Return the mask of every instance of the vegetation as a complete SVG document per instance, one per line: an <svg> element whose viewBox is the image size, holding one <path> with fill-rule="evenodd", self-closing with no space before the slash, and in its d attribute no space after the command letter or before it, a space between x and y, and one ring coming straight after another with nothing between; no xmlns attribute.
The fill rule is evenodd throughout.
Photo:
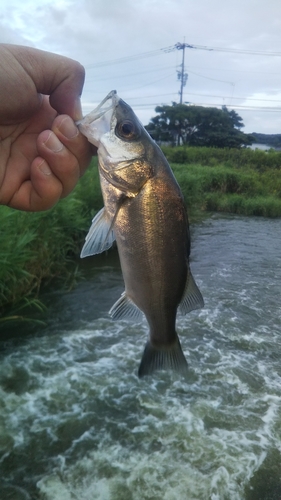
<svg viewBox="0 0 281 500"><path fill-rule="evenodd" d="M248 148L236 149L227 149L204 147L180 147L176 148L163 146L162 149L165 155L170 163L193 164L197 164L207 166L213 166L222 165L226 167L241 169L250 169L256 172L266 172L268 169L281 170L281 153L272 151L268 153L261 150L252 150Z"/></svg>
<svg viewBox="0 0 281 500"><path fill-rule="evenodd" d="M229 149L185 147L174 148L170 147L163 147L164 152L170 163L181 187L190 213L196 210L229 212L238 214L271 217L281 217L281 153L274 152L268 153L259 150L243 149Z"/></svg>
<svg viewBox="0 0 281 500"><path fill-rule="evenodd" d="M215 167L202 166L194 164L186 165L172 164L172 167L184 194L188 209L191 214L196 210L205 211L217 211L248 215L271 217L281 217L281 171L277 171L274 176L271 171L261 173L249 170L245 171L219 165Z"/></svg>
<svg viewBox="0 0 281 500"><path fill-rule="evenodd" d="M100 188L96 158L91 166L70 196L62 201L50 211L38 213L25 213L2 206L0 210L1 223L0 232L0 325L12 320L27 318L26 308L33 306L41 310L43 306L38 299L38 294L43 285L55 279L69 287L75 278L76 264L85 236L94 215L103 205ZM183 147L176 148L163 148L184 194L190 218L200 211L220 211L251 215L260 215L270 217L281 217L281 153L268 153L246 149L230 149Z"/></svg>
<svg viewBox="0 0 281 500"><path fill-rule="evenodd" d="M3 206L0 209L1 224L0 233L0 323L26 318L26 310L36 307L41 310L43 306L37 297L42 285L47 283L54 278L67 285L72 281L75 272L75 266L70 266L70 262L79 255L83 241L93 215L102 204L102 200L97 169L97 163L95 159L92 166L80 181L77 187L69 197L63 200L55 207L47 212L29 213L13 210Z"/></svg>
<svg viewBox="0 0 281 500"><path fill-rule="evenodd" d="M165 105L156 107L155 110L158 114L152 118L146 128L153 138L159 143L169 143L173 145L207 146L221 148L239 148L243 146L252 144L255 140L253 136L243 133L240 128L244 127L241 117L234 110L229 111L225 105L221 109L215 108L173 103L173 106Z"/></svg>

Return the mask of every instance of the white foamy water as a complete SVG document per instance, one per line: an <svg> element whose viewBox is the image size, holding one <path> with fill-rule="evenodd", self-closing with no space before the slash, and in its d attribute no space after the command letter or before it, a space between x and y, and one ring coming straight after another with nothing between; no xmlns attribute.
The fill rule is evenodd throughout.
<svg viewBox="0 0 281 500"><path fill-rule="evenodd" d="M281 221L230 217L209 219L193 229L192 269L205 299L205 308L178 319L177 329L189 364L189 372L186 378L170 373L162 373L139 380L136 375L147 335L147 325L143 323L137 325L109 320L106 312L122 291L122 280L118 266L107 257L103 262L103 267L94 269L92 276L67 295L56 294L51 309L50 323L43 331L3 344L0 371L0 498L16 500L147 500L254 500L255 489L264 470L268 470L268 492L273 492L278 480L274 466L267 465L270 457L281 457L281 343L280 339Z"/></svg>

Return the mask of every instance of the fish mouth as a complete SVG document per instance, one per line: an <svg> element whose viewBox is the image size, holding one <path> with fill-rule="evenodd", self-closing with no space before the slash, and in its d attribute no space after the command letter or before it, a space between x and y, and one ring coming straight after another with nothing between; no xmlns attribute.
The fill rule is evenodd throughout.
<svg viewBox="0 0 281 500"><path fill-rule="evenodd" d="M101 136L105 133L110 131L111 127L111 123L114 111L120 99L117 94L116 90L112 90L101 102L95 109L88 114L82 119L76 122L76 124L81 132L86 136L91 143L98 147L99 145Z"/></svg>
<svg viewBox="0 0 281 500"><path fill-rule="evenodd" d="M103 116L106 113L111 110L115 108L119 100L119 97L117 96L117 92L116 90L112 90L101 102L95 109L88 114L81 120L77 121L76 123L78 126L82 124L89 124Z"/></svg>

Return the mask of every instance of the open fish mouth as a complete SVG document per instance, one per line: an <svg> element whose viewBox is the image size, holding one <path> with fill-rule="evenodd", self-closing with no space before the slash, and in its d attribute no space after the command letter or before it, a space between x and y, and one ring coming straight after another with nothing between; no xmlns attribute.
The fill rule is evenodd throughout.
<svg viewBox="0 0 281 500"><path fill-rule="evenodd" d="M81 120L77 121L76 124L81 132L87 137L89 141L97 147L99 147L101 137L105 134L110 131L115 109L120 99L117 94L116 90L112 90L101 102L95 109L88 114Z"/></svg>
<svg viewBox="0 0 281 500"><path fill-rule="evenodd" d="M101 102L95 109L88 114L82 119L76 122L78 126L82 124L90 124L104 115L109 111L115 109L116 105L117 105L120 98L118 97L117 92L116 90L112 90Z"/></svg>

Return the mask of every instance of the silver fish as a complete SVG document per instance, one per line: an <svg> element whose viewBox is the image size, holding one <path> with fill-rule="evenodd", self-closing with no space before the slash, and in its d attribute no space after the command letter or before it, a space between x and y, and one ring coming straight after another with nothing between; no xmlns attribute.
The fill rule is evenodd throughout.
<svg viewBox="0 0 281 500"><path fill-rule="evenodd" d="M203 298L192 276L189 265L190 237L187 215L181 191L169 165L161 150L146 131L130 107L112 90L97 108L79 122L79 129L98 150L100 182L105 206L94 218L81 253L81 257L100 253L111 247L115 239L117 244L125 286L125 291L109 311L113 319L129 318L137 321L145 315L150 329L149 336L138 371L139 378L160 369L171 369L185 373L187 365L175 328L177 308L184 314L204 306Z"/></svg>

